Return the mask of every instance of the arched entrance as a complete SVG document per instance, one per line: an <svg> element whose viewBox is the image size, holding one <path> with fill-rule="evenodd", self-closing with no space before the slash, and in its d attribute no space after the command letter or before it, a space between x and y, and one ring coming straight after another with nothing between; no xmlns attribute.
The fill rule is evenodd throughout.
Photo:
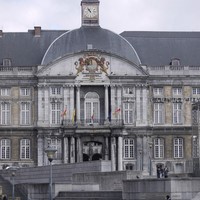
<svg viewBox="0 0 200 200"><path fill-rule="evenodd" d="M102 146L103 146L101 142L95 141L87 141L89 142L84 142L83 145L83 161L87 161L98 160L102 159Z"/></svg>
<svg viewBox="0 0 200 200"><path fill-rule="evenodd" d="M102 155L97 153L98 154L94 154L92 157L93 162L95 160L101 160L102 159Z"/></svg>

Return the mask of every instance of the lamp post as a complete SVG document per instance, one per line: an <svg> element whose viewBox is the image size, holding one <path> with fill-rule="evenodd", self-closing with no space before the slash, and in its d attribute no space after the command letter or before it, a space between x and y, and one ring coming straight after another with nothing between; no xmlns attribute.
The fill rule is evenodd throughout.
<svg viewBox="0 0 200 200"><path fill-rule="evenodd" d="M149 174L151 177L152 173L152 149L153 143L151 142L149 142Z"/></svg>
<svg viewBox="0 0 200 200"><path fill-rule="evenodd" d="M15 185L14 181L15 177L14 179L15 175L15 171L13 170L11 175L12 177L12 200L15 200Z"/></svg>
<svg viewBox="0 0 200 200"><path fill-rule="evenodd" d="M5 169L7 170L11 173L11 177L12 187L12 200L15 200L15 178L16 172L18 167L13 166L9 166Z"/></svg>
<svg viewBox="0 0 200 200"><path fill-rule="evenodd" d="M56 149L49 146L45 149L45 153L47 154L48 159L50 163L50 175L49 180L50 178L49 183L49 187L50 191L49 196L49 200L52 200L52 162L55 154L57 150Z"/></svg>

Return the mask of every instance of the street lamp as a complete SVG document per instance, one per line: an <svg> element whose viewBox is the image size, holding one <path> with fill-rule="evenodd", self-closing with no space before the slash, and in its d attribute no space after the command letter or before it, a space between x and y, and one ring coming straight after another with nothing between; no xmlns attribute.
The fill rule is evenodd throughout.
<svg viewBox="0 0 200 200"><path fill-rule="evenodd" d="M52 200L52 162L55 154L57 150L56 149L49 146L45 149L45 153L47 154L48 159L50 163L50 175L49 179L50 177L49 183L49 187L50 191L49 195L49 199Z"/></svg>
<svg viewBox="0 0 200 200"><path fill-rule="evenodd" d="M151 142L149 142L149 174L151 177L152 173L152 149L153 143Z"/></svg>
<svg viewBox="0 0 200 200"><path fill-rule="evenodd" d="M12 189L12 200L15 200L15 177L17 169L18 168L13 166L9 166L5 169L8 170L11 172Z"/></svg>

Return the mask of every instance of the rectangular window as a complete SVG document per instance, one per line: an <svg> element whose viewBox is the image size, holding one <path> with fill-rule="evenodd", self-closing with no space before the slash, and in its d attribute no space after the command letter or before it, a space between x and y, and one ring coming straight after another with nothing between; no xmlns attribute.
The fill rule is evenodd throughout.
<svg viewBox="0 0 200 200"><path fill-rule="evenodd" d="M174 103L173 106L173 123L176 124L181 124L182 122L182 103Z"/></svg>
<svg viewBox="0 0 200 200"><path fill-rule="evenodd" d="M30 96L30 90L31 92L30 88L21 88L20 93L21 96Z"/></svg>
<svg viewBox="0 0 200 200"><path fill-rule="evenodd" d="M124 94L133 94L133 88L129 87L124 87Z"/></svg>
<svg viewBox="0 0 200 200"><path fill-rule="evenodd" d="M127 158L134 158L135 154L134 145L134 139L124 139L124 157Z"/></svg>
<svg viewBox="0 0 200 200"><path fill-rule="evenodd" d="M6 102L2 102L1 105L1 125L10 125L11 119L11 107L10 103Z"/></svg>
<svg viewBox="0 0 200 200"><path fill-rule="evenodd" d="M193 146L192 145L193 151L193 158L198 158L198 137L197 136L193 136L192 138L192 142Z"/></svg>
<svg viewBox="0 0 200 200"><path fill-rule="evenodd" d="M61 103L52 103L51 106L51 123L54 124L60 124L61 120L61 114L60 116L61 110Z"/></svg>
<svg viewBox="0 0 200 200"><path fill-rule="evenodd" d="M199 95L200 93L200 88L192 88L192 94L195 95Z"/></svg>
<svg viewBox="0 0 200 200"><path fill-rule="evenodd" d="M157 158L164 158L164 139L160 138L156 138L155 140L154 138L154 157Z"/></svg>
<svg viewBox="0 0 200 200"><path fill-rule="evenodd" d="M133 122L133 112L134 104L132 103L124 103L124 123L127 124L132 124Z"/></svg>
<svg viewBox="0 0 200 200"><path fill-rule="evenodd" d="M174 141L174 158L183 158L183 139L181 138L175 138Z"/></svg>
<svg viewBox="0 0 200 200"><path fill-rule="evenodd" d="M21 113L20 111L21 117L21 125L30 125L30 120L31 122L30 118L31 116L30 114L31 108L31 104L28 102L21 102Z"/></svg>
<svg viewBox="0 0 200 200"><path fill-rule="evenodd" d="M182 95L182 88L173 88L173 95Z"/></svg>
<svg viewBox="0 0 200 200"><path fill-rule="evenodd" d="M10 96L11 94L11 89L9 88L1 88L1 96Z"/></svg>
<svg viewBox="0 0 200 200"><path fill-rule="evenodd" d="M28 139L21 139L20 144L20 158L23 159L30 159L30 140Z"/></svg>
<svg viewBox="0 0 200 200"><path fill-rule="evenodd" d="M61 91L61 87L51 87L51 95L61 95L62 94Z"/></svg>
<svg viewBox="0 0 200 200"><path fill-rule="evenodd" d="M163 108L163 104L161 103L154 103L154 124L163 124L164 120L163 119L163 113L164 115Z"/></svg>
<svg viewBox="0 0 200 200"><path fill-rule="evenodd" d="M153 91L154 95L163 95L163 88L154 88Z"/></svg>
<svg viewBox="0 0 200 200"><path fill-rule="evenodd" d="M11 149L10 144L10 140L8 139L2 139L1 142L1 159L10 159L10 151Z"/></svg>

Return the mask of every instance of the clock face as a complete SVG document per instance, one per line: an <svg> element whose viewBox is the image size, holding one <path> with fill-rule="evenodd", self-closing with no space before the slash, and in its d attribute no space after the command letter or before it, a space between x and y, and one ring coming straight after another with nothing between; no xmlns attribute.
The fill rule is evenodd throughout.
<svg viewBox="0 0 200 200"><path fill-rule="evenodd" d="M88 6L84 8L84 15L89 18L92 18L97 16L97 7L95 6Z"/></svg>

